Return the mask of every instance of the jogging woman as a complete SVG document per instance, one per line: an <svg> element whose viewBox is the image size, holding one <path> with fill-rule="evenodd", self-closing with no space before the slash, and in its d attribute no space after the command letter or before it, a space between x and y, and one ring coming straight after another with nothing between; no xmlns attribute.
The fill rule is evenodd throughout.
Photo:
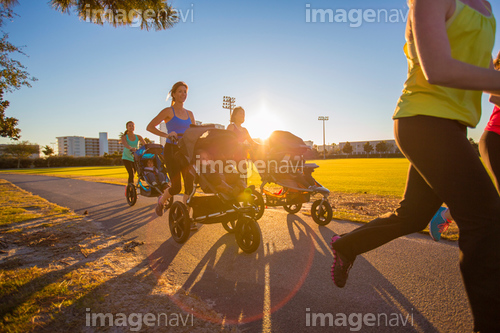
<svg viewBox="0 0 500 333"><path fill-rule="evenodd" d="M405 52L409 65L408 77L394 115L394 128L396 140L400 149L411 162L403 199L395 212L375 220L341 237L334 235L331 240L334 259L331 272L334 283L339 287L344 287L351 267L357 255L374 249L398 237L423 230L444 201L448 205L459 228L460 268L474 318L474 330L482 332L500 332L500 241L500 198L494 185L467 137L467 127L475 127L480 119L482 91L500 94L500 72L493 70L491 59L495 36L496 23L489 2L482 0L411 0L410 4L410 18L407 26Z"/></svg>
<svg viewBox="0 0 500 333"><path fill-rule="evenodd" d="M137 150L140 142L144 145L146 144L143 138L139 135L134 135L135 126L134 122L130 121L126 123L126 130L121 138L121 143L123 144L124 148L122 156L123 163L128 173L128 183L133 185L134 181L134 175L136 171L135 169L134 162L133 152Z"/></svg>
<svg viewBox="0 0 500 333"><path fill-rule="evenodd" d="M170 94L172 98L172 102L171 106L164 109L148 124L147 129L149 132L168 139L164 147L164 157L171 183L171 187L165 190L162 196L159 197L155 211L158 216L162 216L164 211L164 205L168 199L181 192L181 174L184 181L185 194L184 195L184 202L186 202L188 195L193 191L193 176L188 172L187 163L183 163L184 159L179 157L179 149L177 141L191 124L195 124L194 116L192 112L184 108L184 103L187 97L188 87L186 83L179 81L173 85ZM155 127L163 121L166 123L168 134L163 132Z"/></svg>

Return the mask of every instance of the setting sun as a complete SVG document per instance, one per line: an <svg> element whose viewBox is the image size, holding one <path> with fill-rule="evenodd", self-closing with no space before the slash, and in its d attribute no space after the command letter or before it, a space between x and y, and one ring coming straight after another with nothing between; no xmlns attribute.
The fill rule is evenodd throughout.
<svg viewBox="0 0 500 333"><path fill-rule="evenodd" d="M283 120L279 117L278 113L274 112L264 105L259 108L258 112L247 112L245 122L243 125L249 132L252 138L259 138L263 140L267 139L273 131L277 130L282 129Z"/></svg>

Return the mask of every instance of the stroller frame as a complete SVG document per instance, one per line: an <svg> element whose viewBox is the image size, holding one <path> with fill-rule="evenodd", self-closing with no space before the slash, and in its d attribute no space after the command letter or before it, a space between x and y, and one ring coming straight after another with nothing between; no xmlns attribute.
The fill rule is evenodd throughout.
<svg viewBox="0 0 500 333"><path fill-rule="evenodd" d="M150 197L159 197L163 192L157 183L157 185L151 184L144 175L143 157L146 155L150 155L154 162L156 168L158 168L160 172L164 173L168 183L168 178L163 159L163 146L156 144L147 144L138 149L134 154L134 163L137 174L137 182L134 184L128 184L125 192L128 205L133 206L137 202L138 192L141 196ZM170 198L165 205L165 209L169 208L173 202L173 198Z"/></svg>
<svg viewBox="0 0 500 333"><path fill-rule="evenodd" d="M294 136L290 133L286 134L292 136L294 140L302 142L303 147L299 147L299 153L294 154L288 151L274 151L271 156L266 156L266 160L268 161L277 156L293 155L293 160L296 164L292 169L293 173L287 173L291 178L296 177L300 177L310 185L307 187L294 186L293 184L287 184L277 176L277 172L268 170L264 173L260 173L262 184L261 182L260 191L265 199L265 205L270 206L282 206L288 213L293 214L297 213L302 209L302 204L310 201L311 196L319 194L323 197L314 201L311 207L311 216L316 223L323 226L328 224L332 219L333 215L333 211L328 199L330 191L314 179L311 174L319 166L314 163L304 163L304 158L303 153L309 149L300 138ZM279 185L281 188L279 192L272 192L265 189L266 185L273 183Z"/></svg>
<svg viewBox="0 0 500 333"><path fill-rule="evenodd" d="M236 141L235 133L204 126L191 126L184 134L179 143L183 155L188 159L190 171L195 175L195 184L185 203L178 201L174 202L170 208L169 215L169 225L172 237L177 243L184 243L189 237L192 223L209 224L221 223L225 230L230 233L234 233L238 245L245 253L252 253L260 246L261 238L260 227L254 218L257 209L250 203L246 206L240 204L237 199L216 191L214 187L192 163L194 150L198 137L213 134L213 136L222 135L227 139ZM203 195L196 195L197 189L202 187L202 183L209 191ZM192 216L190 216L188 207L192 209Z"/></svg>

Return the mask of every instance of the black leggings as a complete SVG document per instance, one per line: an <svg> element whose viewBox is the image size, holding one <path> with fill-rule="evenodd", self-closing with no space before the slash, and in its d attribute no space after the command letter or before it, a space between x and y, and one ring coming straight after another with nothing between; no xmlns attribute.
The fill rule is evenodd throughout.
<svg viewBox="0 0 500 333"><path fill-rule="evenodd" d="M128 179L128 183L133 183L134 181L135 167L134 162L128 160L122 159L123 163L127 171L129 176Z"/></svg>
<svg viewBox="0 0 500 333"><path fill-rule="evenodd" d="M171 182L171 186L168 190L170 195L173 196L181 192L181 174L184 181L185 194L191 194L193 190L193 185L194 179L193 175L189 171L189 165L185 157L181 154L177 145L166 143L164 147L164 158L167 169L168 174Z"/></svg>
<svg viewBox="0 0 500 333"><path fill-rule="evenodd" d="M500 198L487 172L467 138L466 127L453 120L424 116L417 116L395 120L395 137L401 150L410 162L410 167L404 196L395 212L376 219L365 225L343 236L334 244L334 248L351 260L360 254L378 247L396 238L424 229L444 201L450 209L451 213L459 228L460 268L474 317L475 329L487 332L500 332L500 321L498 317L500 306Z"/></svg>
<svg viewBox="0 0 500 333"><path fill-rule="evenodd" d="M494 132L490 131L485 131L482 136L479 142L479 147L481 155L488 168L491 172L496 184L498 190L499 189L500 171L500 135Z"/></svg>

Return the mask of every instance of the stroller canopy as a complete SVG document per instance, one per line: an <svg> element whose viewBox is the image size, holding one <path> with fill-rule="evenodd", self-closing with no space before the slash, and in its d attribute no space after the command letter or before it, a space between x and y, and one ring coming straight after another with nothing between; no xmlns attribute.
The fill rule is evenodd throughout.
<svg viewBox="0 0 500 333"><path fill-rule="evenodd" d="M179 147L183 155L191 162L195 159L196 153L200 150L205 150L210 153L213 159L219 159L224 160L232 158L236 149L238 148L238 143L236 134L234 132L213 127L203 126L193 126L186 130L179 142Z"/></svg>
<svg viewBox="0 0 500 333"><path fill-rule="evenodd" d="M134 155L135 159L143 160L148 159L152 159L156 155L162 155L163 153L163 146L159 144L146 144L134 152Z"/></svg>
<svg viewBox="0 0 500 333"><path fill-rule="evenodd" d="M293 153L298 155L302 155L311 149L306 145L302 139L296 136L289 132L283 131L274 131L266 141L267 152L272 153L282 153L284 152L289 153Z"/></svg>

